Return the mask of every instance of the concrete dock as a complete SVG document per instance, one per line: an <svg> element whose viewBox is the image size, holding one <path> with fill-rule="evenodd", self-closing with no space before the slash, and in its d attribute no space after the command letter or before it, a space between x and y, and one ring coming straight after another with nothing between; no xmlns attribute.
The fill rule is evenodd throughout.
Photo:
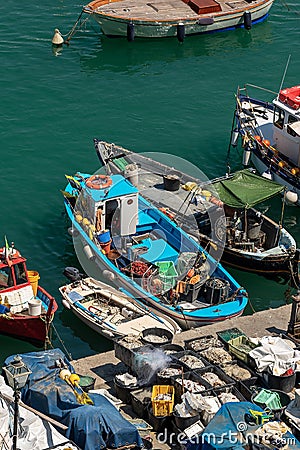
<svg viewBox="0 0 300 450"><path fill-rule="evenodd" d="M285 333L287 329L290 318L291 310L291 305L286 305L273 309L269 309L252 314L254 315L243 316L231 319L218 323L182 332L174 336L173 343L184 346L184 341L202 336L211 335L216 335L216 332L230 328L240 328L248 337L261 337L265 335ZM104 388L114 395L114 376L127 371L126 366L115 357L114 351L103 353L72 361L72 363L77 373L82 374L89 375L96 378L95 389ZM154 434L153 449L170 449L168 445L155 442ZM130 417L135 417L127 406L124 410L124 415Z"/></svg>

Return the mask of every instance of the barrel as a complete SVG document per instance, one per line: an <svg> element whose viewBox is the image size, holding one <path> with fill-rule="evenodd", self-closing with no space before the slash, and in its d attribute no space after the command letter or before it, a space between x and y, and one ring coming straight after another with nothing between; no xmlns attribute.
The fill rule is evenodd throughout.
<svg viewBox="0 0 300 450"><path fill-rule="evenodd" d="M39 273L36 271L28 271L27 274L28 274L28 278L33 290L34 297L36 297L37 293L38 285L38 281L40 278Z"/></svg>
<svg viewBox="0 0 300 450"><path fill-rule="evenodd" d="M105 230L96 236L100 244L108 243L109 242L111 238L110 232L109 230Z"/></svg>

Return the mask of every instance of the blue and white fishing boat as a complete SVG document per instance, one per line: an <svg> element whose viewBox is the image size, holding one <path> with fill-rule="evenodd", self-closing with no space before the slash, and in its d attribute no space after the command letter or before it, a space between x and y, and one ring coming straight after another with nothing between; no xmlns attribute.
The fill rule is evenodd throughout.
<svg viewBox="0 0 300 450"><path fill-rule="evenodd" d="M238 135L242 137L243 155L243 163L246 167L251 161L257 169L263 176L286 186L286 199L300 206L300 110L300 86L282 89L278 93L272 92L275 98L270 102L265 91L264 98L252 94L254 88L270 92L268 90L247 84L244 88L238 88L236 99L235 119L231 134L232 134L231 144L236 147Z"/></svg>
<svg viewBox="0 0 300 450"><path fill-rule="evenodd" d="M94 261L101 269L104 276L128 294L176 321L184 329L225 320L242 314L247 304L247 293L219 263L211 257L201 245L161 211L149 203L132 183L121 174L107 175L98 174L93 175L78 173L73 177L67 177L69 182L63 192L67 214L72 222L73 229L79 237L90 260Z"/></svg>

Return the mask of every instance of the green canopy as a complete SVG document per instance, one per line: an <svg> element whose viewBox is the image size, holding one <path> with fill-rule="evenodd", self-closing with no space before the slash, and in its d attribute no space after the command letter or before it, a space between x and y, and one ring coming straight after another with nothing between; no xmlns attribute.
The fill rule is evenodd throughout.
<svg viewBox="0 0 300 450"><path fill-rule="evenodd" d="M285 187L277 183L260 176L256 175L248 170L244 169L235 173L227 179L213 183L212 184L218 194L221 201L227 205L236 208L250 208L257 204L270 198L283 191Z"/></svg>

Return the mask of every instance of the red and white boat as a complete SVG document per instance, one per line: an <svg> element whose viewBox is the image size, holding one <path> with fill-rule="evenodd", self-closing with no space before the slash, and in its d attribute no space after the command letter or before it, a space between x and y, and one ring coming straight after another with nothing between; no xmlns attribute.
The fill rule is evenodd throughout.
<svg viewBox="0 0 300 450"><path fill-rule="evenodd" d="M28 341L39 347L44 346L49 338L49 334L53 318L58 306L54 298L44 289L38 285L39 273L34 271L28 271L26 267L26 260L14 246L13 243L10 248L7 243L6 247L0 248L0 334L8 335L12 337Z"/></svg>

